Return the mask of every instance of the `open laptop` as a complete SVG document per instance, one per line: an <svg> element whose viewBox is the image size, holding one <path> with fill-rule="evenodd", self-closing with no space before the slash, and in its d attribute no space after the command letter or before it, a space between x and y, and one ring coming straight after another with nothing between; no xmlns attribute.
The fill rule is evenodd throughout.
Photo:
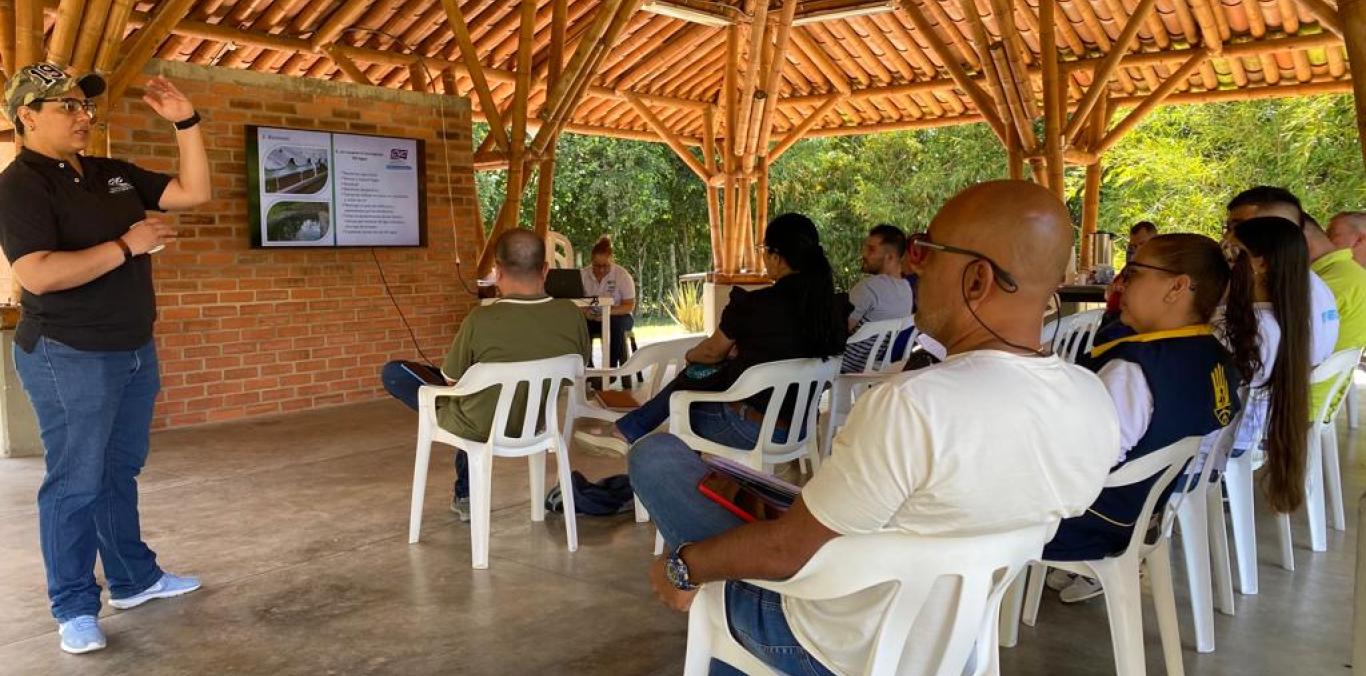
<svg viewBox="0 0 1366 676"><path fill-rule="evenodd" d="M553 298L570 299L579 299L587 297L582 278L582 273L580 269L549 269L545 286L547 294Z"/></svg>

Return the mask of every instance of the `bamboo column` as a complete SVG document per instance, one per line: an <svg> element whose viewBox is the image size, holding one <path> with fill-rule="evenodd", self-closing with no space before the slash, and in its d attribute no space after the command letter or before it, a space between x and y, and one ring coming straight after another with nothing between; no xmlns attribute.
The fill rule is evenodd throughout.
<svg viewBox="0 0 1366 676"><path fill-rule="evenodd" d="M47 56L47 60L62 65L69 65L81 22L82 11L86 3L81 0L62 0L58 6L56 18L49 41Z"/></svg>
<svg viewBox="0 0 1366 676"><path fill-rule="evenodd" d="M1044 157L1047 174L1047 186L1061 200L1064 195L1064 182L1065 164L1062 155L1061 135L1064 111L1064 90L1060 78L1056 32L1056 0L1039 0L1042 62L1043 67L1042 82L1044 98Z"/></svg>
<svg viewBox="0 0 1366 676"><path fill-rule="evenodd" d="M726 133L723 144L724 198L722 264L718 272L727 273L737 272L739 266L735 256L738 240L739 220L736 146L738 113L737 108L737 94L738 56L740 37L740 28L733 25L727 28L726 45L726 61L721 99L725 115L725 125Z"/></svg>
<svg viewBox="0 0 1366 676"><path fill-rule="evenodd" d="M16 46L15 42L16 16L15 0L0 0L0 58L3 62L7 77L12 77L17 70L16 65Z"/></svg>
<svg viewBox="0 0 1366 676"><path fill-rule="evenodd" d="M717 190L709 180L705 185L711 250L712 270L720 270L722 266L721 259L722 235L720 207ZM718 169L715 155L716 135L715 107L710 105L704 109L703 124L704 128L703 151L703 162L708 172L714 174Z"/></svg>
<svg viewBox="0 0 1366 676"><path fill-rule="evenodd" d="M521 0L519 8L520 14L520 26L516 59L517 73L511 116L511 132L506 191L505 198L492 231L480 257L477 268L478 275L482 277L492 269L495 247L491 246L503 232L517 226L526 180L526 156L527 106L529 97L536 0Z"/></svg>
<svg viewBox="0 0 1366 676"><path fill-rule="evenodd" d="M1098 155L1091 164L1087 165L1083 201L1080 249L1080 269L1087 272L1094 264L1094 253L1091 246L1091 236L1097 231L1099 215L1099 202L1102 172L1102 161ZM1089 131L1093 143L1097 143L1103 137L1108 121L1108 100L1100 99L1093 109Z"/></svg>
<svg viewBox="0 0 1366 676"><path fill-rule="evenodd" d="M1343 36L1349 61L1352 65L1351 74L1359 136L1364 162L1366 162L1366 0L1339 0L1339 13L1344 29Z"/></svg>
<svg viewBox="0 0 1366 676"><path fill-rule="evenodd" d="M15 15L15 57L20 68L42 60L43 56L43 40L44 34L42 8L40 3L29 0L18 0Z"/></svg>
<svg viewBox="0 0 1366 676"><path fill-rule="evenodd" d="M546 237L550 229L550 221L556 160L555 158L557 143L553 142L548 145L540 164L537 183L537 196L534 225L536 234L542 238ZM547 89L553 88L560 78L563 65L563 56L567 18L567 0L553 0L551 27L551 39L549 47L547 79Z"/></svg>

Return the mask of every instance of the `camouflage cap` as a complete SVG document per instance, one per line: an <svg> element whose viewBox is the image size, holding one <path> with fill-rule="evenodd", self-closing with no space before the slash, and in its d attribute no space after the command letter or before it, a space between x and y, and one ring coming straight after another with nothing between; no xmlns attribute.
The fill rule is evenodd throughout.
<svg viewBox="0 0 1366 676"><path fill-rule="evenodd" d="M4 94L4 113L7 118L17 124L17 114L18 108L40 100L60 98L78 87L87 98L98 96L106 90L105 78L96 73L88 73L75 78L54 63L37 63L21 69L7 84Z"/></svg>

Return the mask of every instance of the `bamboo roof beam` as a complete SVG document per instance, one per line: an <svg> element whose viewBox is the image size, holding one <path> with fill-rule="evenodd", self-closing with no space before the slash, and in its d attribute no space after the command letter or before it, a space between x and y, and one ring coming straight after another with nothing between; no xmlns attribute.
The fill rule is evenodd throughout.
<svg viewBox="0 0 1366 676"><path fill-rule="evenodd" d="M1338 10L1333 8L1326 0L1298 0L1301 4L1318 22L1324 29L1336 35L1340 38L1344 38L1344 21L1338 16ZM1345 4L1348 0L1339 0L1339 5Z"/></svg>
<svg viewBox="0 0 1366 676"><path fill-rule="evenodd" d="M854 53L858 50L845 47L845 41L838 38L826 24L813 24L801 28L811 36L818 47L823 46L825 52L847 78L851 78L861 86L874 86L878 81L887 82L876 74L871 66L865 67L863 60Z"/></svg>
<svg viewBox="0 0 1366 676"><path fill-rule="evenodd" d="M82 10L87 3L82 0L61 0L48 42L47 61L68 66L81 24Z"/></svg>
<svg viewBox="0 0 1366 676"><path fill-rule="evenodd" d="M1027 113L1010 69L1004 45L997 43L988 49L998 75L1003 78L999 88L1010 113L1015 128L1018 147L1028 153L1035 153L1037 144L1034 135L1032 122Z"/></svg>
<svg viewBox="0 0 1366 676"><path fill-rule="evenodd" d="M738 145L735 152L742 153L748 136L760 68L762 64L762 54L768 39L769 24L767 20L768 8L768 0L758 0L755 6L752 22L749 27L749 47L746 65L741 78L740 88L742 92L738 101L739 109L738 127L735 132Z"/></svg>
<svg viewBox="0 0 1366 676"><path fill-rule="evenodd" d="M1152 11L1156 0L1141 0L1129 18L1121 34L1095 72L1091 84L1078 107L1077 113L1072 117L1064 131L1063 135L1066 140L1075 140L1083 129L1091 112L1108 88L1108 80L1118 68L1148 13Z"/></svg>
<svg viewBox="0 0 1366 676"><path fill-rule="evenodd" d="M938 68L928 57L924 50L894 13L861 18L870 25L869 32L878 27L885 33L879 42L884 42L893 49L902 52L902 61L907 63L915 70L905 78L908 82L937 76Z"/></svg>
<svg viewBox="0 0 1366 676"><path fill-rule="evenodd" d="M342 72L353 83L373 86L374 84L364 72L347 56L339 51L335 45L328 44L320 48L323 52Z"/></svg>
<svg viewBox="0 0 1366 676"><path fill-rule="evenodd" d="M114 0L108 14L102 34L99 39L93 69L98 72L105 73L111 72L116 62L133 7L133 0Z"/></svg>
<svg viewBox="0 0 1366 676"><path fill-rule="evenodd" d="M850 23L841 21L828 23L824 27L841 45L845 51L849 51L852 44L852 54L860 65L874 80L890 83L895 80L892 73L883 60L878 57L869 46L870 39L863 39L853 28ZM880 31L873 31L881 35Z"/></svg>
<svg viewBox="0 0 1366 676"><path fill-rule="evenodd" d="M695 0L651 0L640 7L641 11L656 14L678 20L713 28L723 27L743 23L749 20L742 11L735 7L714 2L699 2Z"/></svg>
<svg viewBox="0 0 1366 676"><path fill-rule="evenodd" d="M817 123L832 109L839 100L838 96L828 96L813 112L809 114L794 128L785 135L772 150L767 152L767 159L770 164L774 162L793 145L804 137L807 133Z"/></svg>
<svg viewBox="0 0 1366 676"><path fill-rule="evenodd" d="M1199 65L1210 55L1207 51L1202 51L1193 55L1178 69L1174 72L1155 90L1151 93L1122 120L1099 140L1090 150L1098 155L1102 155L1136 126L1153 110L1175 91L1178 86L1186 82Z"/></svg>
<svg viewBox="0 0 1366 676"><path fill-rule="evenodd" d="M598 9L593 21L589 26L564 71L568 74L558 81L547 96L546 104L542 111L542 119L560 119L569 113L563 108L579 82L584 76L584 71L596 65L603 48L602 43L607 32L622 4L636 0L603 0Z"/></svg>
<svg viewBox="0 0 1366 676"><path fill-rule="evenodd" d="M785 0L777 25L777 32L773 48L772 62L763 87L764 97L758 132L754 134L749 149L750 155L767 156L768 146L772 130L772 120L778 98L779 74L782 64L785 60L797 4L797 0Z"/></svg>
<svg viewBox="0 0 1366 676"><path fill-rule="evenodd" d="M506 151L510 151L511 143L491 94L482 64L478 58L458 0L440 0L455 40L462 55L466 70L472 82L472 87L479 100L481 110L485 110L490 126L490 133L498 147Z"/></svg>
<svg viewBox="0 0 1366 676"><path fill-rule="evenodd" d="M994 102L966 72L913 0L899 0L901 12L910 19L917 30L930 46L932 51L938 56L954 83L968 95L998 138L1005 142L1007 131L1003 122L997 114ZM938 0L929 0L928 4L933 4Z"/></svg>
<svg viewBox="0 0 1366 676"><path fill-rule="evenodd" d="M3 61L4 72L5 76L12 76L17 69L16 48L15 42L16 34L16 15L15 0L0 0L0 61Z"/></svg>
<svg viewBox="0 0 1366 676"><path fill-rule="evenodd" d="M1352 79L1359 136L1363 140L1362 144L1363 160L1366 161L1366 74L1359 64L1366 64L1366 3L1361 0L1339 0L1339 11L1342 22L1348 29L1344 35L1347 58L1354 66Z"/></svg>
<svg viewBox="0 0 1366 676"><path fill-rule="evenodd" d="M672 131L637 97L633 95L627 95L626 99L641 117L649 126L682 161L691 170L705 183L711 175L707 168L689 151Z"/></svg>
<svg viewBox="0 0 1366 676"><path fill-rule="evenodd" d="M43 14L38 3L22 0L18 0L15 10L15 53L17 69L41 61L43 57L44 21Z"/></svg>
<svg viewBox="0 0 1366 676"><path fill-rule="evenodd" d="M923 2L928 11L930 17L946 34L947 43L960 53L970 70L981 71L983 67L980 56L972 46L972 31L971 26L966 26L967 21L960 22L956 21L948 14L947 5L939 0Z"/></svg>
<svg viewBox="0 0 1366 676"><path fill-rule="evenodd" d="M188 13L193 0L166 0L156 11L133 38L133 43L125 52L122 58L122 64L109 79L108 91L110 100L118 100L129 85L141 72L157 46Z"/></svg>
<svg viewBox="0 0 1366 676"><path fill-rule="evenodd" d="M1044 145L1043 150L1047 175L1047 186L1056 197L1063 200L1065 166L1062 154L1061 132L1065 111L1065 91L1061 82L1056 40L1057 14L1057 0L1039 0L1040 12L1042 74L1044 115Z"/></svg>

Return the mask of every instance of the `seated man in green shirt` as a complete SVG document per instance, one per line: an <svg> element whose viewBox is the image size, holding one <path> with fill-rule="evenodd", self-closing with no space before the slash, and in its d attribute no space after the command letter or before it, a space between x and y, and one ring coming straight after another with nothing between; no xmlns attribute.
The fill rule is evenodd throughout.
<svg viewBox="0 0 1366 676"><path fill-rule="evenodd" d="M473 364L529 361L576 353L586 360L591 346L587 328L577 307L570 301L549 298L543 288L548 269L544 241L529 230L515 229L503 234L495 244L496 278L501 297L491 304L475 307L461 325L438 375L429 365L399 361L386 363L381 376L387 391L416 411L418 390L422 384L455 383ZM487 440L499 395L495 387L464 397L441 400L438 404L438 421L442 428L464 439ZM469 488L466 453L457 451L455 460L457 476L451 508L463 522L469 520ZM515 414L509 418L509 429L521 428L523 419ZM518 407L524 400L524 393L515 401Z"/></svg>

